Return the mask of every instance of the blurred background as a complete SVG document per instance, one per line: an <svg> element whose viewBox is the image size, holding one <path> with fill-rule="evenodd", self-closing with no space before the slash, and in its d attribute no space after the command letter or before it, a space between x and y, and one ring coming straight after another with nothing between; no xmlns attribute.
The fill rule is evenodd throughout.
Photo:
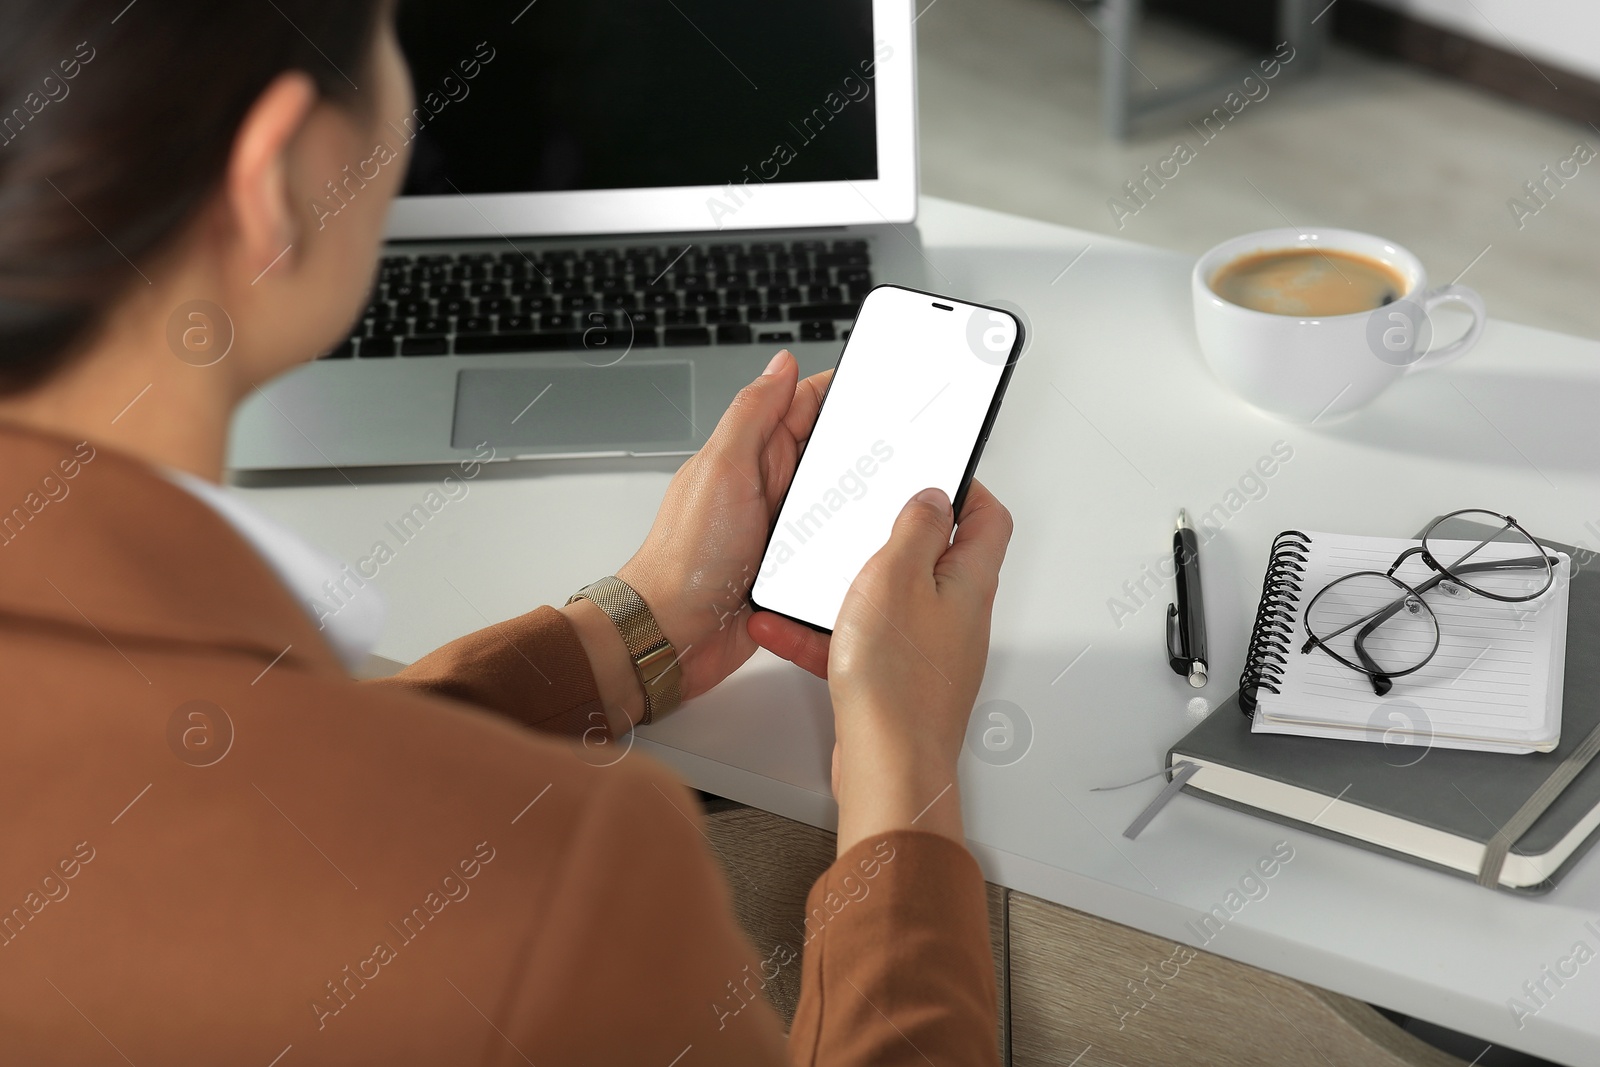
<svg viewBox="0 0 1600 1067"><path fill-rule="evenodd" d="M1249 88L1256 98L1204 131L1199 122L1241 87L1247 64L1272 56L1285 37L1279 0L932 0L918 0L920 111L923 192L1195 254L1232 235L1279 226L1336 226L1383 234L1421 257L1436 287L1456 277L1479 290L1496 318L1599 338L1600 157L1578 163L1578 145L1600 154L1600 3L1592 0L1321 0L1296 5L1320 51L1302 47L1275 79ZM1131 106L1170 105L1133 116L1123 137L1108 128L1101 82L1110 39L1127 59ZM1181 141L1195 153L1163 187L1147 184L1143 203L1130 199L1124 184L1171 157ZM1214 77L1211 85L1182 100L1187 90Z"/></svg>

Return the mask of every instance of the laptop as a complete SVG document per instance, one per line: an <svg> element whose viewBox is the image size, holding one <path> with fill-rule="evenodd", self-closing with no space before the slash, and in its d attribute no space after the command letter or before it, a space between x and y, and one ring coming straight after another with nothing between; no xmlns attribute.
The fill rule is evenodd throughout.
<svg viewBox="0 0 1600 1067"><path fill-rule="evenodd" d="M460 460L687 455L700 447L733 397L785 346L807 374L833 366L866 291L884 281L927 289L915 218L918 193L913 18L910 0L620 0L602 3L404 0L397 21L415 84L416 110L386 119L384 144L331 179L313 212L327 226L392 153L408 143L412 157L368 304L346 340L320 358L277 379L244 402L231 429L229 466L239 471L450 463Z"/></svg>

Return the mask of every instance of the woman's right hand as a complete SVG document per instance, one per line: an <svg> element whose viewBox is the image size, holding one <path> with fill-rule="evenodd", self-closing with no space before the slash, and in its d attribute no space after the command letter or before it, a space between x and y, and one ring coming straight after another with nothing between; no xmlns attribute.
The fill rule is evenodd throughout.
<svg viewBox="0 0 1600 1067"><path fill-rule="evenodd" d="M941 490L927 490L908 502L896 521L888 543L866 564L845 599L831 640L773 615L757 615L749 626L757 641L775 652L816 671L824 654L835 716L834 791L839 804L838 853L874 834L913 826L963 841L956 764L986 665L992 604L1012 525L1009 513L985 487L973 480L953 542L951 507Z"/></svg>

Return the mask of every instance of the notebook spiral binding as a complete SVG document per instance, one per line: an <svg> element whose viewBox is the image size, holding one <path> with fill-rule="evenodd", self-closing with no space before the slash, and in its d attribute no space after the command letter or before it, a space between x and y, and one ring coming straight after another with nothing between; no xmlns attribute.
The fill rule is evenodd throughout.
<svg viewBox="0 0 1600 1067"><path fill-rule="evenodd" d="M1258 690L1263 689L1277 695L1289 652L1295 612L1300 601L1301 583L1310 546L1310 537L1301 531L1289 530L1281 533L1274 539L1240 683L1239 701L1241 709L1247 716L1254 712Z"/></svg>

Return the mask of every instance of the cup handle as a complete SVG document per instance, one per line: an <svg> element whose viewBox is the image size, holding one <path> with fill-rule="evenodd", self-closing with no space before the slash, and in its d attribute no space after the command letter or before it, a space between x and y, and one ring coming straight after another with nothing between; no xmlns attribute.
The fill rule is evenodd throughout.
<svg viewBox="0 0 1600 1067"><path fill-rule="evenodd" d="M1435 368L1451 362L1465 354L1477 343L1486 325L1487 319L1486 306L1481 296L1472 288L1459 285L1447 285L1426 295L1423 301L1423 312L1430 316L1437 307L1449 303L1462 305L1472 313L1473 321L1462 337L1440 348L1432 348L1407 368L1407 373Z"/></svg>

